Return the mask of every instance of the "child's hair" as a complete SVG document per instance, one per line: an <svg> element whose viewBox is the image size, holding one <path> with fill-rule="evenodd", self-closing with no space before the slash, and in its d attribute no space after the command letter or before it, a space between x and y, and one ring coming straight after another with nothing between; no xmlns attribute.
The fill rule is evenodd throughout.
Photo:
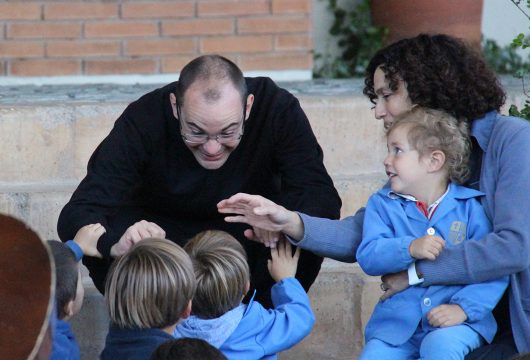
<svg viewBox="0 0 530 360"><path fill-rule="evenodd" d="M54 259L56 280L55 293L55 297L57 313L59 319L63 319L66 315L65 310L65 305L69 302L75 300L77 292L77 286L79 274L79 266L72 251L62 242L54 240L48 240L47 243L49 246Z"/></svg>
<svg viewBox="0 0 530 360"><path fill-rule="evenodd" d="M127 253L115 260L109 272L105 286L106 301L111 321L116 325L122 328L162 328L176 324L185 310L193 296L196 285L192 264L188 255L180 246L166 239L151 238L142 240L133 246Z"/></svg>
<svg viewBox="0 0 530 360"><path fill-rule="evenodd" d="M406 127L408 131L408 141L410 146L423 156L435 150L441 150L445 155L446 159L445 166L448 172L448 176L451 181L461 184L469 177L469 170L468 163L470 152L470 143L468 135L467 122L460 121L443 111L424 108L416 105L413 109L397 117L391 127L388 131L387 136L394 130L399 127Z"/></svg>
<svg viewBox="0 0 530 360"><path fill-rule="evenodd" d="M227 359L223 353L203 339L189 338L178 338L180 339L170 340L161 344L152 354L150 360L171 360L175 359L182 360L225 360Z"/></svg>
<svg viewBox="0 0 530 360"><path fill-rule="evenodd" d="M245 294L249 281L249 270L245 250L237 240L228 233L221 231L212 230L199 233L186 244L184 248L192 260L197 281L197 290L193 302L193 314L201 318L207 319L216 318L237 307Z"/></svg>

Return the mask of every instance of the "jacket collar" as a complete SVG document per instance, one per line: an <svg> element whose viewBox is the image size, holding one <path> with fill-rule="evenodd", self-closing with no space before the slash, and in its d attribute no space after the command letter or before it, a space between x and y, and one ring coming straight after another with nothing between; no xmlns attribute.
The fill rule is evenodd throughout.
<svg viewBox="0 0 530 360"><path fill-rule="evenodd" d="M470 135L476 138L477 141L483 152L487 151L492 132L498 115L497 111L491 111L487 113L481 118L475 120L471 124Z"/></svg>

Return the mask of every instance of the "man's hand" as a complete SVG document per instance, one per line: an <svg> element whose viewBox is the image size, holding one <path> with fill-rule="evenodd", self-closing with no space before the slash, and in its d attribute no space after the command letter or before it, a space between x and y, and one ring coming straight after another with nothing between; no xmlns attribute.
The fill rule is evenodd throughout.
<svg viewBox="0 0 530 360"><path fill-rule="evenodd" d="M409 287L408 275L407 271L402 271L397 273L387 274L381 277L382 287L386 289L383 294L380 298L381 302L389 298L395 294L401 292Z"/></svg>
<svg viewBox="0 0 530 360"><path fill-rule="evenodd" d="M223 200L217 204L218 212L226 214L237 214L237 215L225 217L225 221L245 223L253 227L252 231L246 230L245 235L250 239L265 243L270 245L278 241L278 232L282 232L297 240L301 240L303 236L303 224L299 216L294 212L290 211L279 205L261 196L239 193L227 199Z"/></svg>
<svg viewBox="0 0 530 360"><path fill-rule="evenodd" d="M81 249L84 255L93 257L102 258L101 253L97 249L97 243L99 239L106 231L104 227L98 223L96 224L92 224L86 225L80 228L76 234L73 240Z"/></svg>
<svg viewBox="0 0 530 360"><path fill-rule="evenodd" d="M297 248L293 256L292 252L292 248L290 243L286 239L282 239L278 244L277 248L271 248L271 255L272 259L268 260L268 269L271 276L276 282L278 282L285 278L294 277L296 273L298 261L300 256L300 248Z"/></svg>
<svg viewBox="0 0 530 360"><path fill-rule="evenodd" d="M412 257L416 259L423 259L434 260L438 257L442 250L445 245L445 241L441 238L437 236L430 235L426 235L412 241L409 247L409 252Z"/></svg>
<svg viewBox="0 0 530 360"><path fill-rule="evenodd" d="M156 224L145 220L141 220L128 228L117 243L112 246L110 253L112 257L116 257L120 256L124 254L136 243L144 239L149 238L165 238L166 235L164 230Z"/></svg>
<svg viewBox="0 0 530 360"><path fill-rule="evenodd" d="M462 323L467 320L467 316L463 309L459 305L455 304L443 304L434 308L427 314L427 318L431 326L436 327L447 327L457 325Z"/></svg>

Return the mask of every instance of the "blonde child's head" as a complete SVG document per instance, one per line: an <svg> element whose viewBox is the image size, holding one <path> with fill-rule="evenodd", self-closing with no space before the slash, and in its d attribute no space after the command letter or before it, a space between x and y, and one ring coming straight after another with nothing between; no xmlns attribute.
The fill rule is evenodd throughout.
<svg viewBox="0 0 530 360"><path fill-rule="evenodd" d="M186 244L184 248L192 260L197 282L197 290L193 302L193 314L204 319L216 318L237 307L248 290L249 282L249 269L245 251L242 246L236 239L226 232L213 230L199 233Z"/></svg>
<svg viewBox="0 0 530 360"><path fill-rule="evenodd" d="M452 116L442 111L415 106L409 111L397 117L387 132L387 137L394 131L399 128L406 128L409 145L419 153L420 157L425 156L436 150L443 152L445 156L445 163L443 168L447 171L448 177L451 181L461 184L469 177L469 172L468 163L470 152L470 144L468 134L467 122L459 121Z"/></svg>
<svg viewBox="0 0 530 360"><path fill-rule="evenodd" d="M134 245L127 253L115 260L108 275L105 287L106 301L112 323L122 328L163 328L177 324L186 312L194 295L196 284L191 261L188 255L180 246L166 239L151 238L143 240Z"/></svg>

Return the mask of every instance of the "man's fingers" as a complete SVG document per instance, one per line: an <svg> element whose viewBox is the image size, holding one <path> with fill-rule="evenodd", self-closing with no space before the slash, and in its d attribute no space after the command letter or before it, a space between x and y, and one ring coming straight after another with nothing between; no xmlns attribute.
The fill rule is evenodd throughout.
<svg viewBox="0 0 530 360"><path fill-rule="evenodd" d="M253 230L251 229L246 229L244 232L244 236L248 239L250 240L259 242L259 240L256 236Z"/></svg>

